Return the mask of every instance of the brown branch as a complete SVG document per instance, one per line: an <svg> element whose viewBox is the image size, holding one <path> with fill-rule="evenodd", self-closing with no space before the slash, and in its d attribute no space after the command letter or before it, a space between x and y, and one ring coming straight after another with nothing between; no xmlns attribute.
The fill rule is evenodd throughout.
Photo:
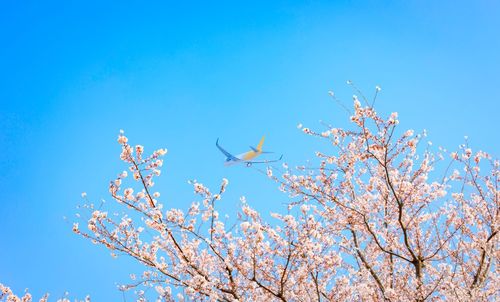
<svg viewBox="0 0 500 302"><path fill-rule="evenodd" d="M470 287L471 290L480 285L480 284L483 280L483 278L481 278L481 275L486 276L486 273L483 274L483 268L486 257L486 249L483 247L481 247L482 252L481 253L481 257L478 268L474 276L473 281ZM488 244L498 233L498 231L493 231L487 239L485 243L486 244Z"/></svg>
<svg viewBox="0 0 500 302"><path fill-rule="evenodd" d="M287 272L288 266L290 262L292 254L291 245L292 247L292 242L289 242L289 246L288 253L285 266L281 275L280 284L280 294L282 295L284 291L284 286L286 281L285 278Z"/></svg>
<svg viewBox="0 0 500 302"><path fill-rule="evenodd" d="M356 249L356 252L359 258L362 262L365 267L370 273L374 279L383 296L386 301L391 301L386 297L385 290L385 289L380 279L377 274L361 252L356 233L352 228L350 229L349 229L353 237L354 244Z"/></svg>
<svg viewBox="0 0 500 302"><path fill-rule="evenodd" d="M403 256L389 250L388 250L382 246L378 239L376 235L371 228L366 218L366 215L362 215L364 223L368 231L371 235L377 245L383 252L388 254L392 256L395 256L399 258L408 262L411 262L411 260Z"/></svg>

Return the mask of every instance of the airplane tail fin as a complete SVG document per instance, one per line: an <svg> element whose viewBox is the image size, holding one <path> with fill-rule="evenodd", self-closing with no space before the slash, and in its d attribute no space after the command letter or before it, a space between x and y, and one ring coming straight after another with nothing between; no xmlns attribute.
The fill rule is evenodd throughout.
<svg viewBox="0 0 500 302"><path fill-rule="evenodd" d="M263 136L260 141L258 145L256 146L258 147L254 147L250 146L251 150L258 153L273 153L275 152L263 151L262 148L264 142L265 136Z"/></svg>
<svg viewBox="0 0 500 302"><path fill-rule="evenodd" d="M262 152L262 148L265 138L265 136L263 136L260 141L256 148L259 152Z"/></svg>

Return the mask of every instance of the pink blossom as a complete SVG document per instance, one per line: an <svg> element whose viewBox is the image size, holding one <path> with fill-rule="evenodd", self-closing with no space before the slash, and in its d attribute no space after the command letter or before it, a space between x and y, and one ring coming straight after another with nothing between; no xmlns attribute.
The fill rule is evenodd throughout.
<svg viewBox="0 0 500 302"><path fill-rule="evenodd" d="M118 143L122 144L126 144L128 141L127 137L126 137L123 135L119 135L118 138Z"/></svg>

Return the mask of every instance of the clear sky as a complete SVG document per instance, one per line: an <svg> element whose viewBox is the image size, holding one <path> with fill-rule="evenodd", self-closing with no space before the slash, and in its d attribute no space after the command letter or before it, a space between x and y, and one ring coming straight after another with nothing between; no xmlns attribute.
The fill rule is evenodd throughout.
<svg viewBox="0 0 500 302"><path fill-rule="evenodd" d="M498 123L500 108L500 5L494 0L464 1L229 1L205 4L209 1L115 1L48 1L2 1L0 7L0 281L21 292L27 287L38 297L46 291L56 298L67 290L77 298L90 293L96 301L116 301L122 299L114 284L128 282L128 273L141 272L128 258L112 259L106 250L72 234L71 225L61 217L66 216L72 221L83 190L92 200L107 199L107 182L124 168L118 157L120 150L116 140L119 129L124 129L132 144L143 144L148 151L165 146L169 150L158 186L166 206L183 207L195 199L186 180L195 179L214 188L224 176L230 181L226 198L221 204L229 212L234 211L239 195L246 195L249 203L264 212L281 209L286 197L278 192L275 185L253 169L222 166L223 158L214 145L217 136L228 150L238 153L257 143L263 133L267 135L266 148L284 154L284 159L291 164L301 164L314 157L314 150L329 151L327 146L297 130L297 123L320 129L319 119L341 127L347 125L348 116L328 97L327 90L333 90L349 104L353 91L344 83L350 78L367 94L371 95L376 84L382 87L377 110L385 115L398 110L402 128L427 129L432 142L450 149L463 142L463 136L468 135L472 146L499 156L500 138Z"/></svg>

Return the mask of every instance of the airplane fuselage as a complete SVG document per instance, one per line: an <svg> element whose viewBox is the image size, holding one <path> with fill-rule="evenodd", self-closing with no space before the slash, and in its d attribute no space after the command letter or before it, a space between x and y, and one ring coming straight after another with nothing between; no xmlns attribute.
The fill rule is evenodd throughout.
<svg viewBox="0 0 500 302"><path fill-rule="evenodd" d="M258 152L251 150L253 151L250 151L237 155L237 158L242 159L240 160L248 161L253 159L260 155L263 152L257 151Z"/></svg>
<svg viewBox="0 0 500 302"><path fill-rule="evenodd" d="M261 152L256 152L252 150L235 156L236 158L237 159L232 159L228 158L224 164L225 166L229 166L237 164L244 162L250 161L263 153Z"/></svg>

